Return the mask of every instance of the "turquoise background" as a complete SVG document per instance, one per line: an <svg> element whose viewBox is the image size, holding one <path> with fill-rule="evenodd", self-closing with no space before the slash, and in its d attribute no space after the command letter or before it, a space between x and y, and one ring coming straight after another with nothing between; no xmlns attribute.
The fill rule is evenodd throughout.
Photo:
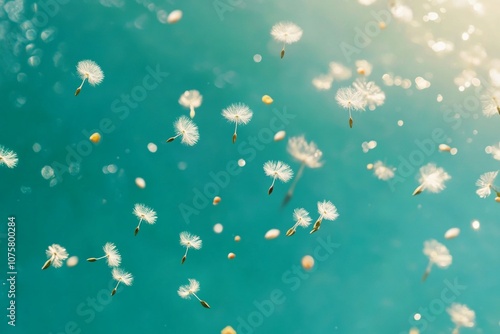
<svg viewBox="0 0 500 334"><path fill-rule="evenodd" d="M16 216L16 328L12 328L1 314L0 333L218 333L229 324L240 333L407 333L412 326L424 333L450 333L454 327L440 300L448 281L465 287L454 299L476 311L477 326L460 333L500 333L498 204L492 198L480 199L475 193L475 181L482 173L497 170L499 162L484 152L486 146L498 143L500 117L484 118L472 87L460 93L453 81L463 69L474 69L484 79L500 50L497 40L499 4L493 0L483 1L486 11L482 17L458 1L448 1L441 5L411 3L418 27L391 19L386 28L348 58L341 50L342 42L354 46L357 35L374 21L371 11L387 11L387 3L380 0L368 8L354 1L190 1L84 1L39 2L35 13L32 1L0 1L1 70L0 75L0 144L18 153L20 163L15 169L1 168L1 214L2 312L8 305L6 233L9 214ZM310 80L327 71L329 62L336 61L354 70L356 59L366 59L375 66L370 77L386 92L386 103L374 111L354 112L354 127L349 130L347 113L335 103L335 91L355 80L335 81L330 91L316 91ZM286 141L269 141L271 119L285 110L293 118L284 127L288 137L303 134L323 151L324 167L306 170L289 205L280 207L289 185L278 182L271 197L266 194L271 181L261 169L267 160L283 160L296 172L300 166L286 152ZM174 134L173 121L190 112L177 104L181 93L196 88L204 97L194 120L200 130L200 142L192 147L164 141ZM331 199L341 215L335 222L325 221L316 235L300 228L292 238L283 235L292 224L293 208L304 207L316 219L316 202ZM134 274L133 286L120 288L112 300L108 295L114 283L106 263L88 263L84 259L100 255L105 242L114 242L123 256L122 268ZM192 206L196 191L201 191L232 162L242 158L247 163L216 192L223 198L218 206L211 205L212 195L186 220L179 206ZM410 196L417 185L418 168L432 161L453 176L442 193ZM435 267L424 284L420 280L428 261L422 253L423 241L434 238L448 246L454 262L446 271ZM305 31L301 41L288 46L284 60L278 59L281 45L273 41L269 33L273 24L283 20L295 22ZM238 142L231 144L233 127L220 116L222 109L235 102L244 102L255 112L252 121L238 130ZM40 271L47 247L56 242L80 259L78 266ZM78 98L73 95L80 82L75 68L78 61L90 58L100 65L106 77L98 87L85 84ZM134 107L128 107L119 100L141 85L150 67L169 74ZM158 211L157 225L144 225L136 238L132 233L138 221L132 214L134 203L143 203ZM379 181L365 166L379 159L396 168L400 183ZM176 292L190 278L198 279L202 287L198 295L213 307L205 310L195 299L182 300ZM190 251L185 265L179 264L184 250L179 244L179 233L186 230L203 238L203 249ZM71 173L56 169L56 177L48 181L41 176L43 166L67 166L68 151L83 150ZM481 44L489 55L474 67L461 60L460 52ZM454 51L438 56L427 46L429 36L453 41ZM441 128L450 146L459 148L456 156L439 152L432 138L433 131ZM382 77L386 72L412 80L411 89L384 85ZM160 23L157 11L183 10L182 21L172 25ZM99 129L102 119L112 124L98 145L89 145L88 134ZM441 24L421 21L424 13L446 7ZM316 267L309 273L299 269L302 256L316 256ZM45 13L48 21L28 31L23 23ZM466 43L459 38L470 24L480 30ZM444 240L444 232L454 226L463 230L457 239ZM420 75L431 82L429 89L417 90L414 79ZM274 227L283 232L276 240L264 240L264 233ZM436 310L416 323L412 315L432 306ZM411 155L425 154L423 159L403 173ZM5 9L25 4L18 17L9 17ZM362 142L376 140L377 148L363 154ZM454 119L456 106L470 106L464 115ZM133 180L143 176L148 187L139 190ZM103 166L115 164L118 172L103 174ZM55 34L45 42L39 36L47 28ZM275 100L269 107L260 101L265 93ZM250 149L251 138L256 137L262 149ZM216 222L224 225L222 234L212 232ZM147 143L158 144L157 153L148 152ZM40 63L33 67L27 60L38 55ZM474 218L481 222L480 230L470 228ZM253 61L254 54L263 55L260 64ZM33 152L33 143L41 144L41 152ZM330 253L325 251L324 244L335 244ZM430 145L425 153L416 142ZM233 261L226 259L229 252L237 254ZM435 101L440 93L444 102Z"/></svg>

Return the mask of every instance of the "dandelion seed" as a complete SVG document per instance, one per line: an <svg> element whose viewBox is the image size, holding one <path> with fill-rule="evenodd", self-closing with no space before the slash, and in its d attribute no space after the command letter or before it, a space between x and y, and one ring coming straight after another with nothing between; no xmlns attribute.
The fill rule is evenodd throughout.
<svg viewBox="0 0 500 334"><path fill-rule="evenodd" d="M181 10L175 10L170 13L169 14L167 18L167 22L170 24L172 24L176 23L181 20L183 14Z"/></svg>
<svg viewBox="0 0 500 334"><path fill-rule="evenodd" d="M343 65L339 63L334 62L330 62L329 64L330 74L332 75L333 79L341 81L349 79L352 75L352 73L350 69Z"/></svg>
<svg viewBox="0 0 500 334"><path fill-rule="evenodd" d="M314 78L313 77L312 83L315 88L319 90L329 90L331 87L334 80L333 76L329 74L327 75L320 75Z"/></svg>
<svg viewBox="0 0 500 334"><path fill-rule="evenodd" d="M457 237L460 233L460 229L458 228L450 228L450 229L446 231L444 236L445 236L446 239L452 239Z"/></svg>
<svg viewBox="0 0 500 334"><path fill-rule="evenodd" d="M115 287L111 292L111 296L115 295L115 294L120 283L122 283L128 286L131 286L133 282L133 275L130 273L126 272L119 268L113 268L112 273L113 279L117 281L117 283Z"/></svg>
<svg viewBox="0 0 500 334"><path fill-rule="evenodd" d="M499 143L492 145L486 146L485 151L487 154L491 154L494 160L500 160L500 141Z"/></svg>
<svg viewBox="0 0 500 334"><path fill-rule="evenodd" d="M439 267L444 269L450 266L452 262L452 257L450 254L448 249L442 244L435 240L432 239L424 242L424 246L423 253L429 258L429 262L425 272L422 277L422 281L425 281L428 275L430 274L432 266L435 264Z"/></svg>
<svg viewBox="0 0 500 334"><path fill-rule="evenodd" d="M181 260L181 264L183 264L186 260L189 248L193 248L197 250L201 249L202 245L202 240L198 237L200 236L192 235L187 232L181 232L180 235L180 243L181 245L186 247L186 250L184 255Z"/></svg>
<svg viewBox="0 0 500 334"><path fill-rule="evenodd" d="M96 132L92 134L89 138L90 141L95 144L99 143L101 139L101 137L100 133Z"/></svg>
<svg viewBox="0 0 500 334"><path fill-rule="evenodd" d="M303 268L303 269L307 270L311 270L314 266L314 264L315 262L313 257L309 255L305 255L301 260L301 264Z"/></svg>
<svg viewBox="0 0 500 334"><path fill-rule="evenodd" d="M452 333L453 334L458 334L460 327L464 327L471 328L475 326L475 312L467 307L466 305L454 303L446 310L450 316L452 321L456 326Z"/></svg>
<svg viewBox="0 0 500 334"><path fill-rule="evenodd" d="M13 151L6 148L2 146L0 146L0 165L4 165L8 167L9 168L13 168L17 166L18 160L17 154Z"/></svg>
<svg viewBox="0 0 500 334"><path fill-rule="evenodd" d="M369 76L371 74L373 66L366 60L357 60L355 63L356 68L357 66L357 70L358 74L365 76Z"/></svg>
<svg viewBox="0 0 500 334"><path fill-rule="evenodd" d="M291 228L286 232L286 236L291 236L296 233L296 229L299 225L300 226L304 228L310 225L311 219L308 212L305 209L301 208L297 208L299 209L295 209L293 215L295 222L294 226Z"/></svg>
<svg viewBox="0 0 500 334"><path fill-rule="evenodd" d="M232 138L232 142L235 143L237 136L237 128L239 124L245 125L252 119L253 113L248 106L242 103L236 103L231 105L222 111L222 116L231 122L235 123L235 128L234 133Z"/></svg>
<svg viewBox="0 0 500 334"><path fill-rule="evenodd" d="M278 229L270 229L270 230L266 232L264 238L268 240L271 240L277 238L280 234L280 230Z"/></svg>
<svg viewBox="0 0 500 334"><path fill-rule="evenodd" d="M237 332L230 326L226 326L226 327L222 329L221 334L237 334Z"/></svg>
<svg viewBox="0 0 500 334"><path fill-rule="evenodd" d="M376 85L373 81L367 82L365 78L361 78L363 79L358 79L353 83L353 87L362 95L363 99L363 104L373 111L376 107L383 105L385 101L385 94L380 87Z"/></svg>
<svg viewBox="0 0 500 334"><path fill-rule="evenodd" d="M87 261L89 262L93 262L106 258L109 267L117 267L120 265L121 261L121 256L116 247L113 243L109 242L107 242L104 246L103 248L105 255L101 257L97 258L88 258Z"/></svg>
<svg viewBox="0 0 500 334"><path fill-rule="evenodd" d="M386 181L394 177L394 168L386 166L383 162L379 161L378 161L373 164L372 168L374 169L374 174L377 178L381 180Z"/></svg>
<svg viewBox="0 0 500 334"><path fill-rule="evenodd" d="M446 173L443 168L438 168L434 163L430 163L425 165L420 168L420 176L419 181L420 185L417 187L413 193L414 196L419 194L425 190L427 190L432 193L438 193L445 189L444 182L452 178L450 175Z"/></svg>
<svg viewBox="0 0 500 334"><path fill-rule="evenodd" d="M264 95L262 98L262 102L266 104L267 105L269 105L273 103L273 99L268 95Z"/></svg>
<svg viewBox="0 0 500 334"><path fill-rule="evenodd" d="M498 174L498 171L492 171L494 172L489 172L482 174L478 180L476 182L476 186L480 188L476 190L476 194L481 198L485 198L491 195L491 190L495 191L497 197L500 197L500 195L499 191L497 191L495 185L494 187L494 182Z"/></svg>
<svg viewBox="0 0 500 334"><path fill-rule="evenodd" d="M345 87L339 89L336 94L336 100L339 105L345 109L347 109L349 113L349 125L351 129L353 124L352 114L351 110L360 110L365 111L365 101L363 97L363 94L354 88L350 87Z"/></svg>
<svg viewBox="0 0 500 334"><path fill-rule="evenodd" d="M205 301L200 299L197 295L200 289L200 285L198 281L194 279L188 279L189 283L188 285L184 285L179 287L178 292L179 296L184 299L190 299L191 295L195 297L201 304L202 306L206 308L210 308L210 306Z"/></svg>
<svg viewBox="0 0 500 334"><path fill-rule="evenodd" d="M273 191L276 178L285 183L289 181L293 177L293 172L290 167L290 166L286 164L281 161L269 161L264 164L264 170L266 175L273 178L273 180L268 192L269 196Z"/></svg>
<svg viewBox="0 0 500 334"><path fill-rule="evenodd" d="M199 134L197 125L191 120L185 116L181 116L175 121L174 126L175 131L176 135L168 139L167 142L171 142L180 136L182 137L181 142L186 145L191 146L195 145L199 139Z"/></svg>
<svg viewBox="0 0 500 334"><path fill-rule="evenodd" d="M81 79L83 80L81 84L75 92L75 97L79 94L86 80L93 86L100 84L104 80L104 75L100 67L94 61L90 60L84 60L77 63L77 71Z"/></svg>
<svg viewBox="0 0 500 334"><path fill-rule="evenodd" d="M329 201L324 201L322 202L317 202L317 206L319 215L320 215L318 219L316 221L310 233L311 234L317 231L320 227L323 219L331 221L333 221L338 218L339 214L338 215L337 208Z"/></svg>
<svg viewBox="0 0 500 334"><path fill-rule="evenodd" d="M136 235L139 231L141 223L144 221L149 224L155 224L157 219L157 215L155 211L152 209L142 204L135 204L134 208L133 213L139 220L139 222L135 230L134 235Z"/></svg>
<svg viewBox="0 0 500 334"><path fill-rule="evenodd" d="M195 90L190 90L184 92L179 99L179 104L184 107L190 109L190 117L193 118L195 117L195 108L197 108L201 106L202 102L202 95L200 95L199 91Z"/></svg>
<svg viewBox="0 0 500 334"><path fill-rule="evenodd" d="M64 260L68 259L68 254L65 248L57 244L53 244L46 249L46 254L48 258L48 259L45 263L42 268L42 270L46 269L51 265L55 268L60 268L62 265Z"/></svg>
<svg viewBox="0 0 500 334"><path fill-rule="evenodd" d="M302 36L303 32L301 28L295 24L291 22L279 22L273 26L271 30L271 34L274 39L279 42L283 42L283 47L281 51L280 57L283 58L285 54L285 45L294 43L300 40Z"/></svg>
<svg viewBox="0 0 500 334"><path fill-rule="evenodd" d="M306 166L310 168L319 168L324 164L321 160L323 152L319 150L314 142L307 142L304 136L298 136L289 138L287 148L288 153L296 160L300 162L301 165L281 205L284 206L289 202L292 197L297 183L301 177L304 170Z"/></svg>
<svg viewBox="0 0 500 334"><path fill-rule="evenodd" d="M481 100L483 113L486 117L492 117L492 116L500 114L500 91L496 91L486 95L481 96Z"/></svg>
<svg viewBox="0 0 500 334"><path fill-rule="evenodd" d="M284 139L286 135L286 132L283 130L279 130L281 131L276 132L274 136L274 141L280 141Z"/></svg>

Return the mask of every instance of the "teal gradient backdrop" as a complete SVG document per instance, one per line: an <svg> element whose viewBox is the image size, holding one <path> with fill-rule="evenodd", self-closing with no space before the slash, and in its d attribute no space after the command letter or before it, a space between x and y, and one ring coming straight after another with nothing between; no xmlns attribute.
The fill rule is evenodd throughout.
<svg viewBox="0 0 500 334"><path fill-rule="evenodd" d="M369 7L354 1L247 1L131 1L38 1L0 1L0 114L0 144L17 152L20 164L12 170L0 165L1 190L1 314L0 333L218 333L229 324L242 333L344 333L401 334L416 326L423 333L451 333L454 327L445 309L451 304L441 297L450 284L459 286L452 298L476 311L476 327L460 333L500 333L498 241L500 237L498 205L492 198L480 199L475 193L475 182L481 174L498 169L498 161L484 151L486 146L498 143L500 117L486 118L482 113L473 86L460 93L454 80L464 69L475 70L484 87L500 50L496 37L499 3L485 0L483 16L462 1L408 1L417 24L406 23L389 16L387 26L359 45L361 34L375 21L373 13L389 13L387 2L379 0ZM286 151L287 141L273 142L268 135L275 122L286 131L287 137L303 135L323 151L324 167L305 171L288 206L280 208L289 185L278 182L271 197L266 193L271 181L261 167L267 160L283 160L296 172L300 166ZM357 77L355 60L366 59L374 66L370 78L386 92L386 103L374 111L354 112L354 127L349 129L347 112L336 105L335 90L347 86ZM200 91L204 100L194 119L200 130L200 142L192 147L164 141L174 134L173 121L190 112L177 103L181 93L194 88ZM319 231L311 236L304 228L288 239L283 235L292 224L293 208L304 207L316 219L316 203L325 199L334 202L341 216L334 222L325 221ZM114 283L106 263L86 263L88 257L99 256L106 241L115 243L122 255L122 267L134 275L134 285L121 287L112 299L109 295ZM7 222L10 215L16 216L16 327L7 326ZM410 196L417 185L418 168L432 161L453 176L442 193ZM428 261L421 250L427 239L437 239L449 248L454 262L446 271L435 267L424 284L420 280ZM270 27L282 20L295 22L305 31L301 41L288 46L284 59L279 58L281 45L271 39ZM222 109L235 102L245 102L255 113L250 124L238 128L238 142L231 144L233 126L220 116ZM75 65L86 58L96 61L106 74L103 83L95 87L85 84L78 98L73 95L80 82ZM318 91L310 81L327 70L332 60L352 69L353 78L334 82L330 90ZM80 259L77 266L39 270L46 260L45 249L55 242ZM158 211L157 225L143 225L137 237L132 234L138 220L131 214L135 203L143 203ZM199 295L213 308L203 309L196 300L181 300L176 290L195 277L201 284ZM243 158L247 164L216 187L222 203L213 207L212 196L198 196L226 174L228 165ZM188 231L202 237L203 249L191 250L184 266L179 263L184 251L179 244L179 232ZM366 166L379 160L397 168L394 181L379 181ZM128 106L122 96L137 93L150 73L157 72L156 87ZM437 129L447 138L444 142L458 149L457 155L439 152L431 134ZM452 51L438 55L427 43L441 38L455 43ZM383 74L411 79L411 88L384 85ZM476 65L465 61L461 52L473 53L477 44L488 52ZM168 13L178 8L184 13L177 24L161 23L162 10ZM314 269L305 273L299 264L304 254L317 258ZM423 22L422 16L445 7L441 22ZM444 232L458 226L462 233L454 240L444 240ZM276 240L264 240L264 233L274 227L282 231ZM91 145L87 136L96 131L103 133L101 143ZM415 78L424 77L432 86L422 90L416 89ZM476 30L468 42L459 38L472 24ZM377 147L364 154L361 143L376 140ZM52 179L42 178L43 166L56 168ZM148 186L140 190L133 180L142 176ZM275 99L271 106L261 103L264 93ZM413 153L425 157L417 163L408 163ZM190 206L197 212L187 216L180 208ZM217 222L225 227L219 235L212 230ZM157 153L148 151L148 142L157 144ZM480 230L471 229L472 220L481 222ZM109 165L117 166L114 173L102 171ZM415 313L422 313L421 321L412 320ZM237 254L235 260L226 259L229 252ZM465 112L458 116L456 106L464 107ZM252 60L256 53L262 56L262 62ZM34 152L35 142L42 150Z"/></svg>

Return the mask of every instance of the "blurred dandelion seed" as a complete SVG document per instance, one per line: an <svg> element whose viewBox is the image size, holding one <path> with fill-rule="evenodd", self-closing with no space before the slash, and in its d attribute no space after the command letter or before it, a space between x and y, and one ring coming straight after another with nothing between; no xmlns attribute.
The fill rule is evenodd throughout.
<svg viewBox="0 0 500 334"><path fill-rule="evenodd" d="M331 221L333 221L337 219L339 215L335 206L331 201L328 201L324 200L323 202L319 202L318 200L317 204L318 212L320 216L319 217L316 221L310 233L311 234L319 230L320 227L323 220L323 219Z"/></svg>
<svg viewBox="0 0 500 334"><path fill-rule="evenodd" d="M320 168L324 164L321 160L323 152L319 150L314 142L307 142L304 136L298 136L296 137L290 137L288 141L287 150L288 152L293 158L301 163L301 165L282 203L282 207L288 203L292 197L297 183L301 177L306 166L310 168Z"/></svg>
<svg viewBox="0 0 500 334"><path fill-rule="evenodd" d="M476 190L476 194L481 198L485 198L491 195L491 189L495 192L497 197L500 197L500 193L497 189L494 184L494 182L498 174L498 171L491 171L493 172L488 172L481 175L479 179L476 182L476 186L479 188Z"/></svg>
<svg viewBox="0 0 500 334"><path fill-rule="evenodd" d="M198 237L200 236L192 235L188 232L181 232L180 235L180 243L181 245L186 247L186 250L184 255L181 260L181 264L183 264L186 260L189 248L193 248L197 250L201 249L202 245L202 240Z"/></svg>
<svg viewBox="0 0 500 334"><path fill-rule="evenodd" d="M285 183L289 181L293 177L293 172L290 167L290 166L286 164L281 161L269 161L264 164L263 168L266 175L273 178L273 180L268 192L269 196L273 191L276 178Z"/></svg>
<svg viewBox="0 0 500 334"><path fill-rule="evenodd" d="M133 275L130 273L126 272L119 268L114 268L113 267L112 272L113 279L117 281L117 283L115 287L111 292L111 296L114 296L120 283L122 283L128 286L131 286L133 282Z"/></svg>
<svg viewBox="0 0 500 334"><path fill-rule="evenodd" d="M230 122L235 123L235 128L234 133L232 138L232 142L235 143L237 136L237 130L238 124L246 125L252 119L253 113L248 106L242 103L236 103L231 105L222 111L222 116Z"/></svg>
<svg viewBox="0 0 500 334"><path fill-rule="evenodd" d="M174 122L174 127L176 134L175 136L171 137L167 140L167 143L173 141L180 136L182 137L181 142L186 145L191 146L195 145L199 139L199 133L197 125L191 120L185 116L181 116Z"/></svg>
<svg viewBox="0 0 500 334"><path fill-rule="evenodd" d="M13 151L6 148L2 146L0 146L0 165L4 165L8 167L9 168L13 168L17 166L18 160L17 154Z"/></svg>
<svg viewBox="0 0 500 334"><path fill-rule="evenodd" d="M77 88L75 92L75 97L79 94L86 80L93 86L100 84L104 80L104 75L100 67L94 61L90 60L84 60L77 63L77 71L82 81L81 85Z"/></svg>
<svg viewBox="0 0 500 334"><path fill-rule="evenodd" d="M447 239L452 239L457 237L460 233L460 229L458 228L449 228L445 233L444 237Z"/></svg>
<svg viewBox="0 0 500 334"><path fill-rule="evenodd" d="M481 99L483 114L487 117L492 117L492 116L500 114L500 107L499 103L500 99L500 92L496 91L486 95L482 95Z"/></svg>
<svg viewBox="0 0 500 334"><path fill-rule="evenodd" d="M366 60L357 60L355 63L356 69L357 67L357 73L366 77L370 75L372 71L373 66Z"/></svg>
<svg viewBox="0 0 500 334"><path fill-rule="evenodd" d="M374 174L377 178L381 180L386 181L394 177L395 173L394 172L395 169L393 167L389 167L385 165L382 161L377 161L373 164L372 168L374 169Z"/></svg>
<svg viewBox="0 0 500 334"><path fill-rule="evenodd" d="M190 299L191 295L195 297L201 304L202 306L206 308L210 308L210 306L205 301L200 299L197 295L200 289L200 285L198 281L194 279L188 279L189 283L188 285L184 285L179 287L178 292L179 296L184 299Z"/></svg>
<svg viewBox="0 0 500 334"><path fill-rule="evenodd" d="M423 253L429 258L429 262L427 267L422 277L422 281L425 281L431 271L433 265L435 264L439 267L444 269L450 266L452 262L452 257L450 254L448 249L442 244L435 240L432 239L424 242L424 246Z"/></svg>
<svg viewBox="0 0 500 334"><path fill-rule="evenodd" d="M182 106L190 109L190 117L193 118L195 117L195 108L197 108L201 106L203 97L200 95L199 91L195 90L188 90L190 91L185 91L180 97L178 102Z"/></svg>
<svg viewBox="0 0 500 334"><path fill-rule="evenodd" d="M373 81L368 82L365 78L361 78L356 80L353 84L353 87L362 95L363 99L363 104L373 111L376 107L383 105L385 101L385 94L380 87L376 85Z"/></svg>
<svg viewBox="0 0 500 334"><path fill-rule="evenodd" d="M450 316L452 321L456 325L452 333L453 334L458 334L460 327L464 327L471 328L475 326L475 312L467 307L466 305L454 303L446 310Z"/></svg>
<svg viewBox="0 0 500 334"><path fill-rule="evenodd" d="M444 182L452 178L443 168L437 167L434 163L429 163L429 164L422 166L419 171L420 175L419 181L420 185L417 187L413 193L413 196L417 195L426 190L432 193L438 193L445 189Z"/></svg>
<svg viewBox="0 0 500 334"><path fill-rule="evenodd" d="M339 105L343 108L348 110L349 114L349 125L351 129L353 124L352 114L352 110L359 110L364 111L366 103L361 92L352 87L343 87L338 90L336 94L336 100Z"/></svg>
<svg viewBox="0 0 500 334"><path fill-rule="evenodd" d="M439 146L438 147L441 152L450 152L452 148L449 145L445 144L439 144Z"/></svg>
<svg viewBox="0 0 500 334"><path fill-rule="evenodd" d="M133 213L139 220L139 222L134 232L134 236L135 234L136 236L139 231L142 221L144 221L149 224L155 224L157 219L157 215L155 211L152 209L142 204L135 204L134 208Z"/></svg>
<svg viewBox="0 0 500 334"><path fill-rule="evenodd" d="M349 79L352 75L352 71L347 67L339 63L335 62L331 62L330 61L329 66L330 73L333 78L333 79L341 81Z"/></svg>
<svg viewBox="0 0 500 334"><path fill-rule="evenodd" d="M322 74L313 78L312 83L315 88L319 90L329 90L331 87L334 80L333 76L329 74L327 75Z"/></svg>
<svg viewBox="0 0 500 334"><path fill-rule="evenodd" d="M294 43L300 40L302 36L303 32L301 28L297 25L291 22L279 22L273 26L271 30L271 34L274 39L279 42L283 42L283 47L280 54L281 60L285 54L285 45Z"/></svg>
<svg viewBox="0 0 500 334"><path fill-rule="evenodd" d="M68 254L65 248L57 244L53 244L46 249L46 254L48 258L48 259L45 263L42 268L42 270L46 269L52 265L55 268L60 268L62 265L64 260L68 259Z"/></svg>
<svg viewBox="0 0 500 334"><path fill-rule="evenodd" d="M296 233L296 228L299 226L305 228L309 226L311 222L311 219L309 215L309 212L302 208L297 208L296 210L295 208L293 215L295 222L294 226L291 228L286 232L286 236L291 236Z"/></svg>
<svg viewBox="0 0 500 334"><path fill-rule="evenodd" d="M104 246L103 248L105 255L101 257L97 258L88 258L87 261L89 262L93 262L106 258L109 267L117 267L120 265L121 261L121 256L116 247L113 243L109 242L107 242Z"/></svg>

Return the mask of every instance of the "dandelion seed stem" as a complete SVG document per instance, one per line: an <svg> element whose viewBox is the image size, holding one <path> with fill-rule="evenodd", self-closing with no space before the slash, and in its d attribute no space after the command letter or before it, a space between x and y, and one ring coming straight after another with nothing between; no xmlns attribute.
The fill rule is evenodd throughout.
<svg viewBox="0 0 500 334"><path fill-rule="evenodd" d="M50 258L50 259L46 261L42 268L42 270L44 270L48 268L51 264L53 257Z"/></svg>
<svg viewBox="0 0 500 334"><path fill-rule="evenodd" d="M413 196L420 194L423 190L423 185L419 185L415 190L414 189Z"/></svg>
<svg viewBox="0 0 500 334"><path fill-rule="evenodd" d="M273 179L272 183L268 191L269 196L272 192L273 192L274 186L277 176L276 174Z"/></svg>
<svg viewBox="0 0 500 334"><path fill-rule="evenodd" d="M140 229L140 226L142 222L143 218L140 218L139 222L134 232L134 235L137 235Z"/></svg>
<svg viewBox="0 0 500 334"><path fill-rule="evenodd" d="M193 292L190 293L197 299L197 300L201 302L201 299Z"/></svg>
<svg viewBox="0 0 500 334"><path fill-rule="evenodd" d="M176 136L170 137L168 140L167 138L167 142L171 142L177 138L177 137L181 136L181 133L177 134Z"/></svg>
<svg viewBox="0 0 500 334"><path fill-rule="evenodd" d="M76 97L80 92L87 78L88 77L85 77L82 82L80 86L76 89L75 94Z"/></svg>
<svg viewBox="0 0 500 334"><path fill-rule="evenodd" d="M237 136L237 128L238 122L235 122L235 128L234 133L232 139L233 144L235 143Z"/></svg>
<svg viewBox="0 0 500 334"><path fill-rule="evenodd" d="M286 232L286 236L293 236L291 235L295 234L296 230L295 231L295 226L291 228Z"/></svg>
<svg viewBox="0 0 500 334"><path fill-rule="evenodd" d="M195 117L195 110L193 106L194 105L190 105L190 117L193 118Z"/></svg>
<svg viewBox="0 0 500 334"><path fill-rule="evenodd" d="M422 282L424 282L427 278L431 271L431 269L433 264L430 260L425 271L422 277Z"/></svg>
<svg viewBox="0 0 500 334"><path fill-rule="evenodd" d="M88 262L94 262L102 259L107 257L107 255L104 255L104 256L97 258L94 257L90 258L87 259Z"/></svg>
<svg viewBox="0 0 500 334"><path fill-rule="evenodd" d="M322 222L323 216L324 215L320 215L320 216L315 223L312 230L311 229L310 234L314 233L319 230L320 227Z"/></svg>
<svg viewBox="0 0 500 334"><path fill-rule="evenodd" d="M116 285L114 289L112 290L111 295L111 296L115 295L116 292L119 285L121 281L122 280L119 280Z"/></svg>
<svg viewBox="0 0 500 334"><path fill-rule="evenodd" d="M292 197L294 192L294 190L298 181L301 177L305 168L305 163L302 163L288 191L283 201L282 206L285 206Z"/></svg>

